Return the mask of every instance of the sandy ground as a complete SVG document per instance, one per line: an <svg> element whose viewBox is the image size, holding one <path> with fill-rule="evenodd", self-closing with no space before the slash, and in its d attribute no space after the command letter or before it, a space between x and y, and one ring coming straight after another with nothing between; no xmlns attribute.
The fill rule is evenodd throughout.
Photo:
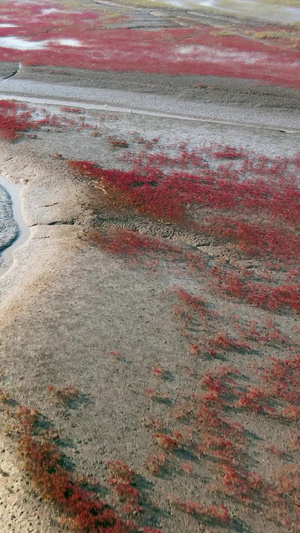
<svg viewBox="0 0 300 533"><path fill-rule="evenodd" d="M161 269L148 269L109 255L85 241L85 233L95 221L93 194L84 182L74 178L66 168L65 158L92 159L105 167L122 166L119 153L108 147L108 136L128 137L133 151L135 131L149 139L159 135L163 147L188 141L191 147L214 141L243 147L269 155L293 155L299 147L299 92L257 86L249 82L191 77L173 77L112 73L83 73L69 69L23 67L18 74L0 84L1 93L53 99L63 98L77 105L81 102L92 105L84 113L88 119L101 121L103 132L99 137L92 137L89 131L41 130L34 139L28 136L12 145L0 144L0 173L19 185L25 222L30 229L30 238L14 253L15 263L0 279L0 355L1 385L20 403L40 410L60 433L66 452L76 465L78 472L95 476L100 480L103 498L112 501L105 484L107 460L119 459L128 463L140 473L139 487L144 493L146 511L138 524L159 527L166 533L201 533L208 530L192 518L174 511L164 495L175 492L187 499L196 499L206 485L201 462L196 464L195 480L178 474L180 463L187 457L175 456L175 466L165 476L154 481L143 466L150 451L156 451L144 418L150 413L163 418L165 408L162 404L151 405L143 390L157 385L151 370L160 365L167 369L169 377L162 388L174 396L186 387L186 375L183 370L187 344L175 325L167 295L175 284L199 291L206 289L190 280L187 273L169 272L168 265ZM13 445L5 434L6 428L2 420L3 438L0 443L0 520L2 533L50 533L59 531L58 516L35 495L26 477L19 473ZM109 215L98 208L98 223L128 227L173 238L176 242L194 244L193 235L180 235L171 228L143 221ZM238 519L239 508L233 503L230 510L234 518L228 531L274 533L283 531L253 509L244 510L243 520ZM81 392L80 401L74 409L57 406L46 391L49 383L59 387L73 385ZM269 421L255 421L248 415L241 418L248 429L275 443L285 438L285 429ZM228 304L227 313L242 313L262 322L273 314L241 304ZM141 113L112 112L94 108L98 103L138 109ZM291 337L298 318L282 316L282 325ZM4 64L0 75L6 79L16 66ZM269 459L266 453L257 468L267 472ZM255 357L239 363L250 373ZM160 117L166 113L182 114L182 118ZM215 254L213 248L206 247L201 253ZM185 121L184 117L199 117L199 121ZM266 350L266 355L277 355L277 350ZM208 362L203 362L201 372L209 368ZM143 114L142 110L153 111L154 116ZM194 87L203 81L207 86L200 88ZM121 353L118 357L110 356L110 352Z"/></svg>

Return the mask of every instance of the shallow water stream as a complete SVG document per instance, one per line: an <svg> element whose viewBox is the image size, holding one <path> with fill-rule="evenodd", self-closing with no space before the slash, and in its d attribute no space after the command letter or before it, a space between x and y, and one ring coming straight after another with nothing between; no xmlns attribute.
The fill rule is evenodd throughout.
<svg viewBox="0 0 300 533"><path fill-rule="evenodd" d="M263 20L267 20L276 22L291 23L296 23L300 21L300 6L289 5L288 0L286 5L276 4L276 0L274 0L274 4L268 1L266 2L262 0L159 0L160 3L162 3L172 7L178 7L184 9L212 8L216 12L253 17ZM154 3L158 0L152 0Z"/></svg>
<svg viewBox="0 0 300 533"><path fill-rule="evenodd" d="M159 0L159 2L172 7L178 7L182 9L187 9L212 8L215 12L252 17L259 19L293 24L300 21L300 6L289 5L288 0L286 5L276 4L276 0L274 0L274 4L268 1L260 0ZM156 0L152 0L155 5Z"/></svg>
<svg viewBox="0 0 300 533"><path fill-rule="evenodd" d="M10 268L13 263L13 252L25 242L28 238L30 234L30 231L25 222L22 215L22 211L21 204L18 187L7 179L0 175L0 185L4 187L8 193L12 201L13 213L14 218L17 223L19 231L18 235L14 241L3 250L0 252L0 256L2 261L0 265L0 276L4 274Z"/></svg>

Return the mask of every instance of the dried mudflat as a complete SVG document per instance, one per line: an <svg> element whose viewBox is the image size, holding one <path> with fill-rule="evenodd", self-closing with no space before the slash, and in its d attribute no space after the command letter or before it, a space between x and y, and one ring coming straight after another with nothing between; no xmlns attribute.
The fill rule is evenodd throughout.
<svg viewBox="0 0 300 533"><path fill-rule="evenodd" d="M128 94L126 105L134 106L133 93L156 95L159 108L159 96L171 97L172 112L178 113L178 106L193 103L222 106L226 117L238 113L240 125L202 123L130 113L114 113L118 120L109 118L110 112L100 111L107 128L104 137L91 137L89 132L40 131L35 139L28 137L12 145L2 143L0 149L0 173L17 184L22 183L21 195L24 218L30 230L30 239L17 251L15 264L0 280L0 362L2 387L21 404L40 410L60 433L66 454L74 461L78 472L98 478L102 487L101 497L110 499L105 482L107 476L106 461L117 459L124 461L140 474L140 485L147 508L138 521L141 527L147 525L160 527L165 533L178 532L194 533L207 531L203 525L187 515L174 512L167 499L168 494L175 494L186 500L204 500L206 482L200 462L196 464L193 478L178 473L179 464L190 458L177 456L175 465L161 478L153 478L143 467L150 451L158 451L152 442L152 431L144 425L147 414L164 419L166 407L152 402L144 395L144 388L157 388L157 379L151 372L160 365L168 371L168 379L163 385L171 396L186 388L186 341L175 325L167 295L175 283L198 292L206 289L181 274L169 274L167 269L150 269L109 254L87 242L86 234L95 223L95 207L98 223L141 230L150 234L165 235L183 246L182 241L193 243L191 236L179 234L171 227L123 216L119 217L100 210L87 183L72 177L64 161L70 158L94 160L106 168L122 165L116 152L108 148L107 136L125 135L132 130L151 138L159 134L163 144L178 143L188 139L194 144L213 141L233 144L271 155L293 155L299 145L299 132L285 133L280 131L280 117L288 128L290 115L296 123L299 115L299 93L285 89L260 87L249 82L189 77L173 77L109 72L95 73L40 67L25 67L15 79L79 88L119 89ZM25 477L18 473L12 445L6 437L3 441L0 477L0 514L2 531L52 533L60 530L55 509L49 509L35 495ZM233 503L230 509L233 519L231 525L234 531L275 532L274 524L251 508L240 509ZM275 443L284 440L286 428L250 416L240 416L248 430ZM46 390L50 383L59 388L72 385L80 391L80 400L74 408L61 407L52 402ZM228 314L243 313L260 322L273 317L272 313L248 306L226 302L225 309ZM249 374L255 362L255 355L236 354L236 363ZM280 316L281 327L291 336L298 319ZM259 126L248 121L249 109L258 106ZM268 473L269 457L265 454L259 468ZM208 244L204 252L213 257L221 252ZM201 361L201 371L209 370L211 362ZM276 123L270 128L269 119L273 116ZM265 355L272 355L272 350L267 347ZM62 157L53 156L57 151Z"/></svg>

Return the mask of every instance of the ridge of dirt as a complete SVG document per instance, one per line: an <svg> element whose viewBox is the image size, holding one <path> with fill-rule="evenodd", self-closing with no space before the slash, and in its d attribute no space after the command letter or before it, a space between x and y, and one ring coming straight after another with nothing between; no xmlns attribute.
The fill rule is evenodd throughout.
<svg viewBox="0 0 300 533"><path fill-rule="evenodd" d="M246 107L257 107L295 109L299 110L300 104L299 91L275 86L265 86L250 80L223 78L212 76L197 76L193 75L177 76L169 76L161 74L146 74L135 72L91 71L69 68L34 66L24 66L17 76L19 80L29 80L40 82L58 84L70 86L108 89L112 87L121 89L125 91L170 96L183 100L198 102L214 103L229 106L242 105Z"/></svg>

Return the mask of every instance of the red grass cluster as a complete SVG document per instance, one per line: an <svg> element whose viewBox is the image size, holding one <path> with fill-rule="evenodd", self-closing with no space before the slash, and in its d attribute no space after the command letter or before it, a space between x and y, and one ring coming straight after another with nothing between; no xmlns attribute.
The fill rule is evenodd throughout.
<svg viewBox="0 0 300 533"><path fill-rule="evenodd" d="M36 125L31 119L31 113L26 110L26 104L18 104L14 101L2 100L0 102L0 136L4 139L11 142L16 140L21 137L24 132L30 129L37 129Z"/></svg>
<svg viewBox="0 0 300 533"><path fill-rule="evenodd" d="M88 129L94 131L97 127L84 121L71 119L62 115L57 115L47 112L45 108L38 109L39 113L42 118L34 118L34 114L37 109L33 107L29 107L24 103L20 103L13 100L0 100L0 136L7 141L12 142L22 138L24 132L32 130L36 131L42 129L49 131L49 127L58 128L62 128L66 130L71 128L77 130ZM74 112L78 113L81 109L64 107L60 109L68 113Z"/></svg>
<svg viewBox="0 0 300 533"><path fill-rule="evenodd" d="M48 499L54 503L62 513L71 519L74 526L78 531L87 532L127 533L136 531L134 526L121 520L115 512L106 504L100 501L95 493L84 488L85 483L89 487L89 480L80 477L80 480L68 470L64 463L64 458L57 446L43 435L43 437L39 436L39 415L37 411L31 411L25 407L18 407L15 412L15 417L19 421L15 429L18 435L18 446L23 459L25 470L32 478L35 484L39 489L43 497Z"/></svg>
<svg viewBox="0 0 300 533"><path fill-rule="evenodd" d="M281 419L286 422L300 421L300 354L295 357L283 360L272 358L268 367L262 372L261 379L261 385L257 387L251 386L246 387L246 390L240 394L235 406L245 409L254 411L256 414L261 413L271 417Z"/></svg>
<svg viewBox="0 0 300 533"><path fill-rule="evenodd" d="M256 306L265 308L274 311L288 309L300 313L300 284L296 283L288 285L273 285L265 283L254 282L246 280L240 275L234 273L228 273L225 269L214 267L211 270L211 275L216 287L221 294L230 296L240 300L244 300Z"/></svg>
<svg viewBox="0 0 300 533"><path fill-rule="evenodd" d="M300 236L286 228L276 227L276 223L271 226L262 224L261 226L257 224L246 222L242 219L236 219L224 216L220 217L209 217L203 226L203 231L207 233L215 235L229 241L237 243L240 250L251 256L259 256L263 257L270 256L283 261L296 263L300 256ZM296 224L296 219L298 215L298 210L296 209L294 221Z"/></svg>
<svg viewBox="0 0 300 533"><path fill-rule="evenodd" d="M118 255L138 261L139 263L149 267L154 266L159 263L161 258L168 256L175 258L181 257L181 251L176 247L165 243L156 238L140 234L134 231L116 228L113 228L109 230L96 230L90 233L90 239L96 244L107 251L113 254Z"/></svg>

